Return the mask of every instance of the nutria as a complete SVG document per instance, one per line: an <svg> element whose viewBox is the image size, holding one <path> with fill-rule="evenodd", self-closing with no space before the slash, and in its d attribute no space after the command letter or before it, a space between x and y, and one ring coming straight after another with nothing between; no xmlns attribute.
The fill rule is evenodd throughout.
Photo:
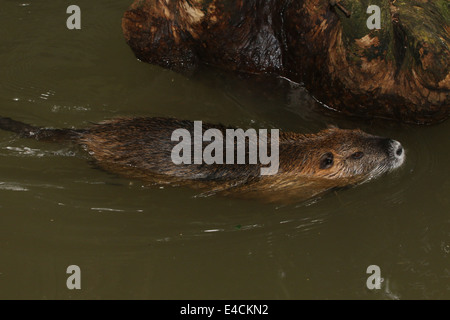
<svg viewBox="0 0 450 320"><path fill-rule="evenodd" d="M131 178L136 178L156 184L184 185L199 189L206 193L215 193L261 199L273 202L288 202L304 200L322 193L327 190L358 184L401 166L405 158L405 153L400 143L394 140L371 135L359 130L349 130L330 128L315 134L303 134L288 132L279 132L279 166L277 174L262 176L260 172L261 164L174 164L171 157L172 151L177 143L171 139L173 132L181 127L192 133L195 125L192 121L163 118L121 118L105 121L85 129L49 129L32 126L7 118L0 118L0 129L12 131L24 137L53 142L71 141L84 147L102 169ZM220 125L202 124L203 132L214 127L224 133L227 127Z"/></svg>

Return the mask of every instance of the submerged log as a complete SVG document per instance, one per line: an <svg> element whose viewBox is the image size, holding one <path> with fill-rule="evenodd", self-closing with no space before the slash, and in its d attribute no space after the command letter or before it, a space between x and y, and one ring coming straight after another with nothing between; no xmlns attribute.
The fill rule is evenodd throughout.
<svg viewBox="0 0 450 320"><path fill-rule="evenodd" d="M450 114L450 2L445 0L211 0L136 0L124 14L122 26L126 41L140 60L162 66L180 72L189 72L196 69L200 64L207 64L228 70L252 73L269 73L286 77L298 82L303 82L312 95L330 108L351 115L395 119L405 122L424 124L436 123L447 119ZM377 5L381 10L381 28L370 30L366 23L370 16L367 12L368 5Z"/></svg>

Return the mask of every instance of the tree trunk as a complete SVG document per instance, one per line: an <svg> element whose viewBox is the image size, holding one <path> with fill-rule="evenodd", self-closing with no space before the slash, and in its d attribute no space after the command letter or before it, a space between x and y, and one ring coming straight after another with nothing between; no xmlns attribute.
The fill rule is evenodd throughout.
<svg viewBox="0 0 450 320"><path fill-rule="evenodd" d="M124 15L122 26L126 40L139 59L181 72L193 71L201 62L229 70L253 73L270 73L287 77L298 82L303 82L308 90L320 101L329 107L350 115L385 118L421 124L437 123L448 118L450 114L450 63L450 2L446 0L346 0L339 1L319 0L136 0ZM367 22L373 13L367 13L368 5L377 5L381 10L381 29L368 29Z"/></svg>

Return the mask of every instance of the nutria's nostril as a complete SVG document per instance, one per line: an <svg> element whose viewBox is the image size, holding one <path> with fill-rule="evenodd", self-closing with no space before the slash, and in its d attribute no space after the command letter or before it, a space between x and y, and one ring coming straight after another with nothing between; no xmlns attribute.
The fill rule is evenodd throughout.
<svg viewBox="0 0 450 320"><path fill-rule="evenodd" d="M390 146L391 154L395 157L400 159L404 158L404 151L403 147L400 142L399 142L395 140L391 140L391 148Z"/></svg>

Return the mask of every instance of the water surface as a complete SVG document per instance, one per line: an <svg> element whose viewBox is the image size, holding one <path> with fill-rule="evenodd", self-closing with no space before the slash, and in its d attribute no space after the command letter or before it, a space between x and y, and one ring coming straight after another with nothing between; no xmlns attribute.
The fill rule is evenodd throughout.
<svg viewBox="0 0 450 320"><path fill-rule="evenodd" d="M209 70L196 77L187 77L137 61L121 35L121 15L132 1L116 0L76 1L82 11L82 30L71 31L66 28L66 5L59 1L42 3L3 0L0 15L0 114L37 125L53 127L85 127L91 123L118 116L164 116L223 123L240 127L278 128L297 132L315 132L331 124L346 128L359 128L374 134L391 137L402 142L407 152L407 163L398 171L357 187L333 193L306 203L282 206L222 197L198 197L195 191L182 188L151 188L97 169L89 161L89 156L77 148L21 139L9 132L0 132L0 299L25 298L51 299L82 298L95 299L118 298L156 299L287 299L318 298L371 299L450 298L450 239L449 122L431 127L418 127L380 121L370 122L330 115L309 96L302 87L283 80L261 83ZM66 288L66 267L75 264L82 270L82 290L72 292ZM366 286L368 265L379 265L384 281L380 290L369 290Z"/></svg>

